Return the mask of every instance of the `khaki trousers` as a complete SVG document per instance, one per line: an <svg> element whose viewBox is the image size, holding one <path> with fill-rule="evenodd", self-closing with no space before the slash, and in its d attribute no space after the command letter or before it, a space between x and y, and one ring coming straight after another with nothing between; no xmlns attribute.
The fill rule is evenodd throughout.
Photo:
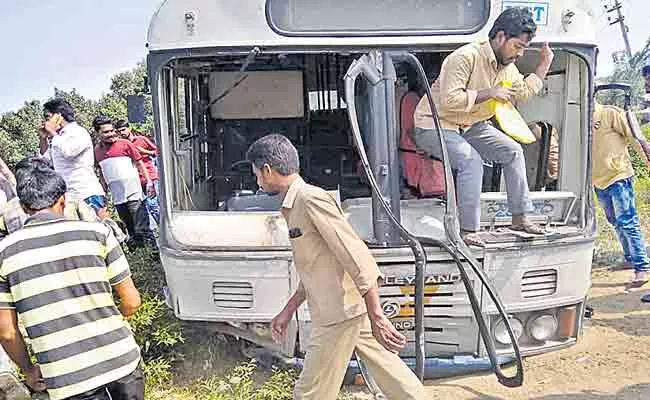
<svg viewBox="0 0 650 400"><path fill-rule="evenodd" d="M294 400L335 400L339 392L350 360L355 349L379 387L389 400L420 400L425 399L424 387L415 375L397 355L385 349L372 335L370 323L366 313L360 316L334 325L322 327L313 327L309 345L307 349L304 367L296 385L294 393Z"/></svg>

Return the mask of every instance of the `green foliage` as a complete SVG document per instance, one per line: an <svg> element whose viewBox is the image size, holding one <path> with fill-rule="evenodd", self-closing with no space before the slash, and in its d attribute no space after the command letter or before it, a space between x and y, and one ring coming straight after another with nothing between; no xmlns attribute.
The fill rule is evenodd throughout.
<svg viewBox="0 0 650 400"><path fill-rule="evenodd" d="M267 380L258 388L255 396L256 400L292 400L292 394L288 388L294 388L296 379L297 379L296 372L292 370L288 370L274 369L272 372L272 376Z"/></svg>
<svg viewBox="0 0 650 400"><path fill-rule="evenodd" d="M650 178L650 171L641 157L634 149L631 145L629 151L631 157L632 163L635 173L636 179L641 179ZM650 140L650 124L642 128L643 133L646 139Z"/></svg>
<svg viewBox="0 0 650 400"><path fill-rule="evenodd" d="M155 387L164 386L168 384L172 378L170 361L163 358L149 360L144 363L144 373L146 377L146 386L151 387Z"/></svg>
<svg viewBox="0 0 650 400"><path fill-rule="evenodd" d="M134 124L135 129L142 132L152 132L153 128L153 110L151 96L145 92L145 80L147 76L146 65L141 61L134 69L119 73L113 76L111 86L111 95L105 97L101 100L106 101L105 106L105 114L113 118L118 118L127 119L127 99L129 95L145 96L145 110L147 114L147 121L143 124Z"/></svg>
<svg viewBox="0 0 650 400"><path fill-rule="evenodd" d="M260 379L255 377L259 374L256 361L253 359L235 366L223 375L200 380L188 387L163 390L152 389L146 395L147 400L171 399L184 400L194 399L211 400L289 400L293 399L293 390L298 375L295 370L273 369L270 376L259 384ZM341 392L338 397L339 400L352 400L357 397L349 393Z"/></svg>
<svg viewBox="0 0 650 400"><path fill-rule="evenodd" d="M10 112L3 115L0 119L0 156L11 166L21 159L30 154L35 153L38 149L38 136L37 132L42 122L42 105L36 100L31 102L26 102L22 108L15 112Z"/></svg>
<svg viewBox="0 0 650 400"><path fill-rule="evenodd" d="M165 282L162 267L149 248L136 250L127 254L135 285L140 291L142 299L142 305L140 309L129 321L142 354L145 366L144 370L148 386L164 385L170 381L172 364L177 357L178 347L184 340L183 334L180 323L166 305L162 295L162 289Z"/></svg>
<svg viewBox="0 0 650 400"><path fill-rule="evenodd" d="M132 95L145 95L145 88L144 83L147 76L146 66L144 62L139 62L135 68L131 70L119 73L113 76L110 88L113 94L121 98L126 99L127 96Z"/></svg>
<svg viewBox="0 0 650 400"><path fill-rule="evenodd" d="M77 122L92 132L92 121L98 115L102 114L114 119L127 119L127 96L132 95L144 95L144 82L146 75L146 66L142 61L133 69L116 74L111 81L110 91L97 100L86 98L75 90L66 91L55 88L53 97L59 97L65 99L74 108ZM38 129L43 121L43 112L42 105L39 101L33 100L24 104L20 109L14 112L8 112L0 117L0 156L11 166L21 159L38 151ZM151 132L153 128L153 120L151 96L145 95L145 109L147 113L147 122L143 124L135 124L134 128L143 132Z"/></svg>
<svg viewBox="0 0 650 400"><path fill-rule="evenodd" d="M650 56L650 40L649 38L643 49L633 55L627 64L616 68L611 76L599 80L598 84L607 83L628 83L632 85L633 91L633 96L632 100L633 106L637 106L642 102L644 91L644 81L641 75L641 69L646 61ZM617 105L621 104L621 91L607 91L598 95L598 101L602 104Z"/></svg>
<svg viewBox="0 0 650 400"><path fill-rule="evenodd" d="M234 367L230 373L222 377L214 377L201 381L198 386L201 392L206 400L249 400L253 398L253 374L256 368L255 360L252 360L247 363Z"/></svg>

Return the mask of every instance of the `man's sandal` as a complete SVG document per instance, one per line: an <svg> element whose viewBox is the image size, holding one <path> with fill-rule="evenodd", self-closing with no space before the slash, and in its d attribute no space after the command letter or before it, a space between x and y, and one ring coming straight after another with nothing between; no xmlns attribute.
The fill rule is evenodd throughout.
<svg viewBox="0 0 650 400"><path fill-rule="evenodd" d="M461 232L461 236L466 245L472 247L470 246L481 247L485 247L485 243L482 239L479 233L475 232L471 232L467 231L469 232Z"/></svg>
<svg viewBox="0 0 650 400"><path fill-rule="evenodd" d="M635 279L625 285L625 290L628 291L633 291L641 289L650 281L648 279L640 280Z"/></svg>
<svg viewBox="0 0 650 400"><path fill-rule="evenodd" d="M650 277L648 273L647 272L643 272L639 273L637 272L635 277L631 282L627 283L625 287L626 291L633 291L638 290L642 288L650 281Z"/></svg>
<svg viewBox="0 0 650 400"><path fill-rule="evenodd" d="M513 225L509 228L514 231L524 232L530 234L538 235L542 235L546 234L546 230L542 227L531 223L525 223L521 225Z"/></svg>

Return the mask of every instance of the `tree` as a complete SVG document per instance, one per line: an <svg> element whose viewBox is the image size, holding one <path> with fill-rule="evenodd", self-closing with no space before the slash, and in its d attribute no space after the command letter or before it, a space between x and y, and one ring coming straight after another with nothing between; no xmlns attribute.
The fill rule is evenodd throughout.
<svg viewBox="0 0 650 400"><path fill-rule="evenodd" d="M632 105L636 107L642 104L644 92L644 81L641 75L641 70L645 63L650 57L650 37L643 49L636 53L630 58L628 63L615 69L613 74L599 81L599 83L628 83L632 85ZM619 96L622 94L609 91L606 93L599 94L599 101L603 104L620 104Z"/></svg>
<svg viewBox="0 0 650 400"><path fill-rule="evenodd" d="M112 93L105 95L99 100L98 104L98 108L99 114L105 115L109 117L115 121L121 119L127 119L127 105L126 98L122 98Z"/></svg>
<svg viewBox="0 0 650 400"><path fill-rule="evenodd" d="M0 156L11 166L21 159L36 152L38 148L38 129L42 122L42 106L39 101L26 102L18 111L4 114L0 119Z"/></svg>
<svg viewBox="0 0 650 400"><path fill-rule="evenodd" d="M130 95L145 95L145 81L147 74L145 62L139 62L136 67L128 71L121 72L113 76L110 87L112 94L125 100Z"/></svg>
<svg viewBox="0 0 650 400"><path fill-rule="evenodd" d="M110 92L102 96L98 101L84 97L74 89L66 91L55 88L53 97L61 98L68 102L74 109L77 122L92 132L92 121L98 115L105 115L115 120L120 119L127 119L127 96L132 95L146 95L145 105L148 116L147 123L133 126L137 129L147 132L151 131L153 123L151 96L146 94L144 84L146 73L146 65L141 61L135 68L114 75L111 81ZM41 102L34 100L25 103L18 111L6 113L0 117L0 156L11 166L21 159L38 151L38 131L43 121L43 110Z"/></svg>
<svg viewBox="0 0 650 400"><path fill-rule="evenodd" d="M105 114L110 117L118 119L127 119L127 99L129 95L145 96L145 110L147 114L147 121L143 124L134 124L134 128L146 132L151 132L153 128L153 111L151 96L146 93L145 82L147 75L146 66L144 62L139 62L136 67L131 70L119 73L113 76L110 88L112 92L100 101L103 105Z"/></svg>

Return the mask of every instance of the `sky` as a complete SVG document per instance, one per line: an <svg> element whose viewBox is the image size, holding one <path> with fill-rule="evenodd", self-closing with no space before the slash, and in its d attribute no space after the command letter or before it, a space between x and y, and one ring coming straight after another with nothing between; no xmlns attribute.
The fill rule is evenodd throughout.
<svg viewBox="0 0 650 400"><path fill-rule="evenodd" d="M0 62L0 113L17 109L27 100L36 99L42 100L52 96L54 87L65 90L75 89L84 96L97 98L109 90L111 76L118 72L129 69L146 56L146 34L149 20L162 0L2 0L3 6L0 15L0 46L3 56ZM632 52L640 50L650 34L650 14L648 0L622 0L629 27ZM604 10L598 20L600 29L598 37L601 54L599 58L598 75L607 75L613 67L611 53L624 48L619 26L607 26ZM587 0L595 3L601 0Z"/></svg>

